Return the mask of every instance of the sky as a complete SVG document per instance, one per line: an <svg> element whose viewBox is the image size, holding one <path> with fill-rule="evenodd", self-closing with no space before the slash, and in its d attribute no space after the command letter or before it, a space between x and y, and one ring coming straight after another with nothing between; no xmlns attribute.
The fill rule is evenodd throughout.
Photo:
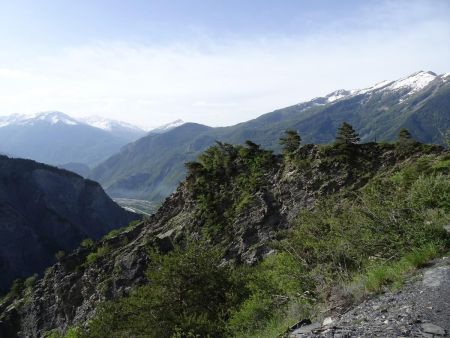
<svg viewBox="0 0 450 338"><path fill-rule="evenodd" d="M337 89L365 88L381 81L398 79L420 70L430 70L439 74L450 72L450 0L381 0L373 1L339 0L105 0L0 0L0 115L25 114L55 110L77 117L94 115L121 120L150 128L178 119L215 126L229 125L245 121L276 109L324 95Z"/></svg>

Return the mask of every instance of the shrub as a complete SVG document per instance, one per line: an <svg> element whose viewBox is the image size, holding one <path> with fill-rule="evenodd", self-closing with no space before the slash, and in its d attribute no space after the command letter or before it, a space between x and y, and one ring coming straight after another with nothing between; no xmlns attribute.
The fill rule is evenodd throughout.
<svg viewBox="0 0 450 338"><path fill-rule="evenodd" d="M61 250L60 250L56 252L54 256L57 261L61 260L66 255L65 251Z"/></svg>
<svg viewBox="0 0 450 338"><path fill-rule="evenodd" d="M93 240L89 238L87 238L83 240L80 245L84 248L91 249L93 248L95 244Z"/></svg>
<svg viewBox="0 0 450 338"><path fill-rule="evenodd" d="M86 258L86 263L87 265L91 264L95 262L100 258L108 254L111 250L109 246L105 245L105 246L98 247L96 252L93 252L89 254Z"/></svg>
<svg viewBox="0 0 450 338"><path fill-rule="evenodd" d="M35 274L31 276L26 279L24 283L25 288L29 289L33 287L37 279L38 275L36 274Z"/></svg>
<svg viewBox="0 0 450 338"><path fill-rule="evenodd" d="M137 288L129 297L125 297L117 301L104 304L90 324L89 335L93 337L108 335L113 333L117 336L175 337L205 337L209 336L216 337L223 336L229 309L233 308L240 298L241 287L233 276L233 271L227 266L220 266L221 256L217 250L209 249L204 243L190 244L186 249L178 247L164 256L153 251L150 255L152 261L147 274L150 281L150 285Z"/></svg>

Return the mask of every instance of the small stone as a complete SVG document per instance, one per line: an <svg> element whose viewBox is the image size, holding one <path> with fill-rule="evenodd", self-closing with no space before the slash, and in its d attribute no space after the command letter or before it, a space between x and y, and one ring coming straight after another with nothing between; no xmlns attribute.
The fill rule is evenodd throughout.
<svg viewBox="0 0 450 338"><path fill-rule="evenodd" d="M322 325L322 326L326 326L331 324L335 321L330 317L328 317L324 319Z"/></svg>
<svg viewBox="0 0 450 338"><path fill-rule="evenodd" d="M312 331L321 327L320 323L316 323L318 322L303 326L293 331L291 335L295 337L295 335L307 333L311 333Z"/></svg>
<svg viewBox="0 0 450 338"><path fill-rule="evenodd" d="M439 335L444 336L446 333L446 331L442 328L434 324L430 323L423 323L421 326L423 331L426 333L429 333L435 335Z"/></svg>
<svg viewBox="0 0 450 338"><path fill-rule="evenodd" d="M421 333L423 337L428 338L433 338L433 334L425 333L423 332Z"/></svg>

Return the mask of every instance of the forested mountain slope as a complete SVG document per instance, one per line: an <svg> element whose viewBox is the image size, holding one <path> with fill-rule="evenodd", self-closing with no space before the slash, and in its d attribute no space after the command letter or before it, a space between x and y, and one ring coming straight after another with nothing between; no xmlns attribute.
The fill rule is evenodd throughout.
<svg viewBox="0 0 450 338"><path fill-rule="evenodd" d="M237 144L249 139L268 149L279 150L278 139L287 128L297 130L305 142L318 143L327 143L334 139L337 127L344 121L350 122L360 133L363 142L379 140L389 141L394 139L401 128L407 128L417 140L424 142L443 143L442 135L450 128L450 74L439 75L422 71L400 80L383 82L372 87L360 90L339 90L328 95L263 115L256 119L233 126L221 128L211 128L195 124L186 124L161 135L149 135L129 145L118 153L93 169L91 177L100 182L111 196L116 197L138 198L158 202L172 192L185 175L182 163L187 160L192 160L216 140Z"/></svg>

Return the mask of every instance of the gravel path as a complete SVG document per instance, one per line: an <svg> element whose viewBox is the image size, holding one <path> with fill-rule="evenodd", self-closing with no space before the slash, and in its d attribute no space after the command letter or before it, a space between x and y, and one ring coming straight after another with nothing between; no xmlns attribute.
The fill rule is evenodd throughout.
<svg viewBox="0 0 450 338"><path fill-rule="evenodd" d="M328 318L322 323L316 323L298 328L290 334L290 338L323 337L333 337L337 338L356 337L448 337L450 333L450 257L444 257L431 262L430 266L419 271L417 275L409 279L401 290L396 292L389 292L365 301L350 311L337 318Z"/></svg>

